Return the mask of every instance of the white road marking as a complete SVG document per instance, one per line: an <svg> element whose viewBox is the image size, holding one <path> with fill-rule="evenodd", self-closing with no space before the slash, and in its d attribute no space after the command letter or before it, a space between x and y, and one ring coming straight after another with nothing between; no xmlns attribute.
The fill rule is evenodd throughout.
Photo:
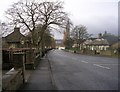
<svg viewBox="0 0 120 92"><path fill-rule="evenodd" d="M97 64L92 64L94 65L102 68L109 69L111 69L109 67L105 67Z"/></svg>
<svg viewBox="0 0 120 92"><path fill-rule="evenodd" d="M99 64L102 65L120 65L120 64Z"/></svg>
<svg viewBox="0 0 120 92"><path fill-rule="evenodd" d="M82 61L80 62L87 63L89 62L83 61Z"/></svg>

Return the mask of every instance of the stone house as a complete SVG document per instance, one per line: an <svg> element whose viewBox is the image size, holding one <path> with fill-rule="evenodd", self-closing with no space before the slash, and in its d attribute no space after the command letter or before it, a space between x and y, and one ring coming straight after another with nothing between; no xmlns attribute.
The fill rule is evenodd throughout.
<svg viewBox="0 0 120 92"><path fill-rule="evenodd" d="M96 38L98 39L90 40L86 40L83 44L83 48L89 50L98 52L102 51L106 51L109 47L109 44L107 40L102 38Z"/></svg>
<svg viewBox="0 0 120 92"><path fill-rule="evenodd" d="M14 59L13 56L15 56L11 53L16 52L24 52L25 58L25 66L29 68L29 67L33 69L35 68L35 64L36 64L35 60L36 52L35 53L36 48L33 48L33 47L30 42L31 42L31 35L24 36L24 35L20 33L20 28L14 28L14 32L13 32L5 37L2 38L2 44L3 42L2 46L2 50L7 53L2 53L4 54L3 57L4 60L3 61L4 66L6 62L8 66L8 62L7 61L9 61L10 63L12 62L13 64L13 59ZM10 57L10 58L6 58L6 56ZM15 60L16 62L17 60L17 59ZM9 60L7 60L6 59L7 59Z"/></svg>
<svg viewBox="0 0 120 92"><path fill-rule="evenodd" d="M20 33L20 28L14 28L14 32L13 32L5 37L2 38L2 41L3 45L2 43L3 48L19 48L24 47L25 43L24 45L25 36L24 35Z"/></svg>
<svg viewBox="0 0 120 92"><path fill-rule="evenodd" d="M120 42L116 42L118 43L114 43L111 47L114 51L115 55L116 53L120 53Z"/></svg>

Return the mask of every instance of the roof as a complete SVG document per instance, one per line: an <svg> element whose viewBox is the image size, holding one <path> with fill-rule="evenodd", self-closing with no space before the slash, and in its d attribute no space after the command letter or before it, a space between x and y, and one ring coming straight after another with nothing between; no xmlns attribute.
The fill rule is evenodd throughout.
<svg viewBox="0 0 120 92"><path fill-rule="evenodd" d="M92 41L98 38L89 38L89 40L93 40Z"/></svg>
<svg viewBox="0 0 120 92"><path fill-rule="evenodd" d="M108 41L105 39L94 39L93 42L90 38L90 40L86 40L84 43L84 44L89 45L109 45Z"/></svg>
<svg viewBox="0 0 120 92"><path fill-rule="evenodd" d="M2 47L6 47L7 46L5 37L2 37Z"/></svg>
<svg viewBox="0 0 120 92"><path fill-rule="evenodd" d="M91 43L93 41L91 40L88 40L84 41L84 45L85 43L86 45Z"/></svg>
<svg viewBox="0 0 120 92"><path fill-rule="evenodd" d="M94 45L109 45L108 41L105 39L96 39L94 40L89 44Z"/></svg>
<svg viewBox="0 0 120 92"><path fill-rule="evenodd" d="M15 31L5 37L7 42L21 42L19 41L23 38L25 38L25 36L21 34L19 28L15 28L14 30Z"/></svg>

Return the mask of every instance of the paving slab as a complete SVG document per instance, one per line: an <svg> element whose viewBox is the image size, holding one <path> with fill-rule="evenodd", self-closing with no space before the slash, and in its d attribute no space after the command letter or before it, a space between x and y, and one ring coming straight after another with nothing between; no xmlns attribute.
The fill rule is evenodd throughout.
<svg viewBox="0 0 120 92"><path fill-rule="evenodd" d="M53 82L51 76L52 78L51 74L49 62L46 58L43 58L40 62L37 68L36 67L36 71L35 69L30 76L30 78L28 75L29 78L25 84L21 86L19 90L17 91L21 90L19 91L24 90L55 90L55 88L52 82ZM28 71L30 72L32 71ZM29 74L31 73L27 73Z"/></svg>

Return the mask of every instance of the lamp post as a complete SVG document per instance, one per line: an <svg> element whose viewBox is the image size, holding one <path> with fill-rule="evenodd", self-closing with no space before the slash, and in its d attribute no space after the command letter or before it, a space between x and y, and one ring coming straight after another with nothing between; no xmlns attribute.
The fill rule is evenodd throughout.
<svg viewBox="0 0 120 92"><path fill-rule="evenodd" d="M20 43L22 46L23 49L25 42L22 38L20 41Z"/></svg>
<svg viewBox="0 0 120 92"><path fill-rule="evenodd" d="M22 65L23 77L23 83L25 83L25 53L26 55L25 50L22 57ZM20 42L22 44L22 48L24 48L24 46L25 42L22 38Z"/></svg>

